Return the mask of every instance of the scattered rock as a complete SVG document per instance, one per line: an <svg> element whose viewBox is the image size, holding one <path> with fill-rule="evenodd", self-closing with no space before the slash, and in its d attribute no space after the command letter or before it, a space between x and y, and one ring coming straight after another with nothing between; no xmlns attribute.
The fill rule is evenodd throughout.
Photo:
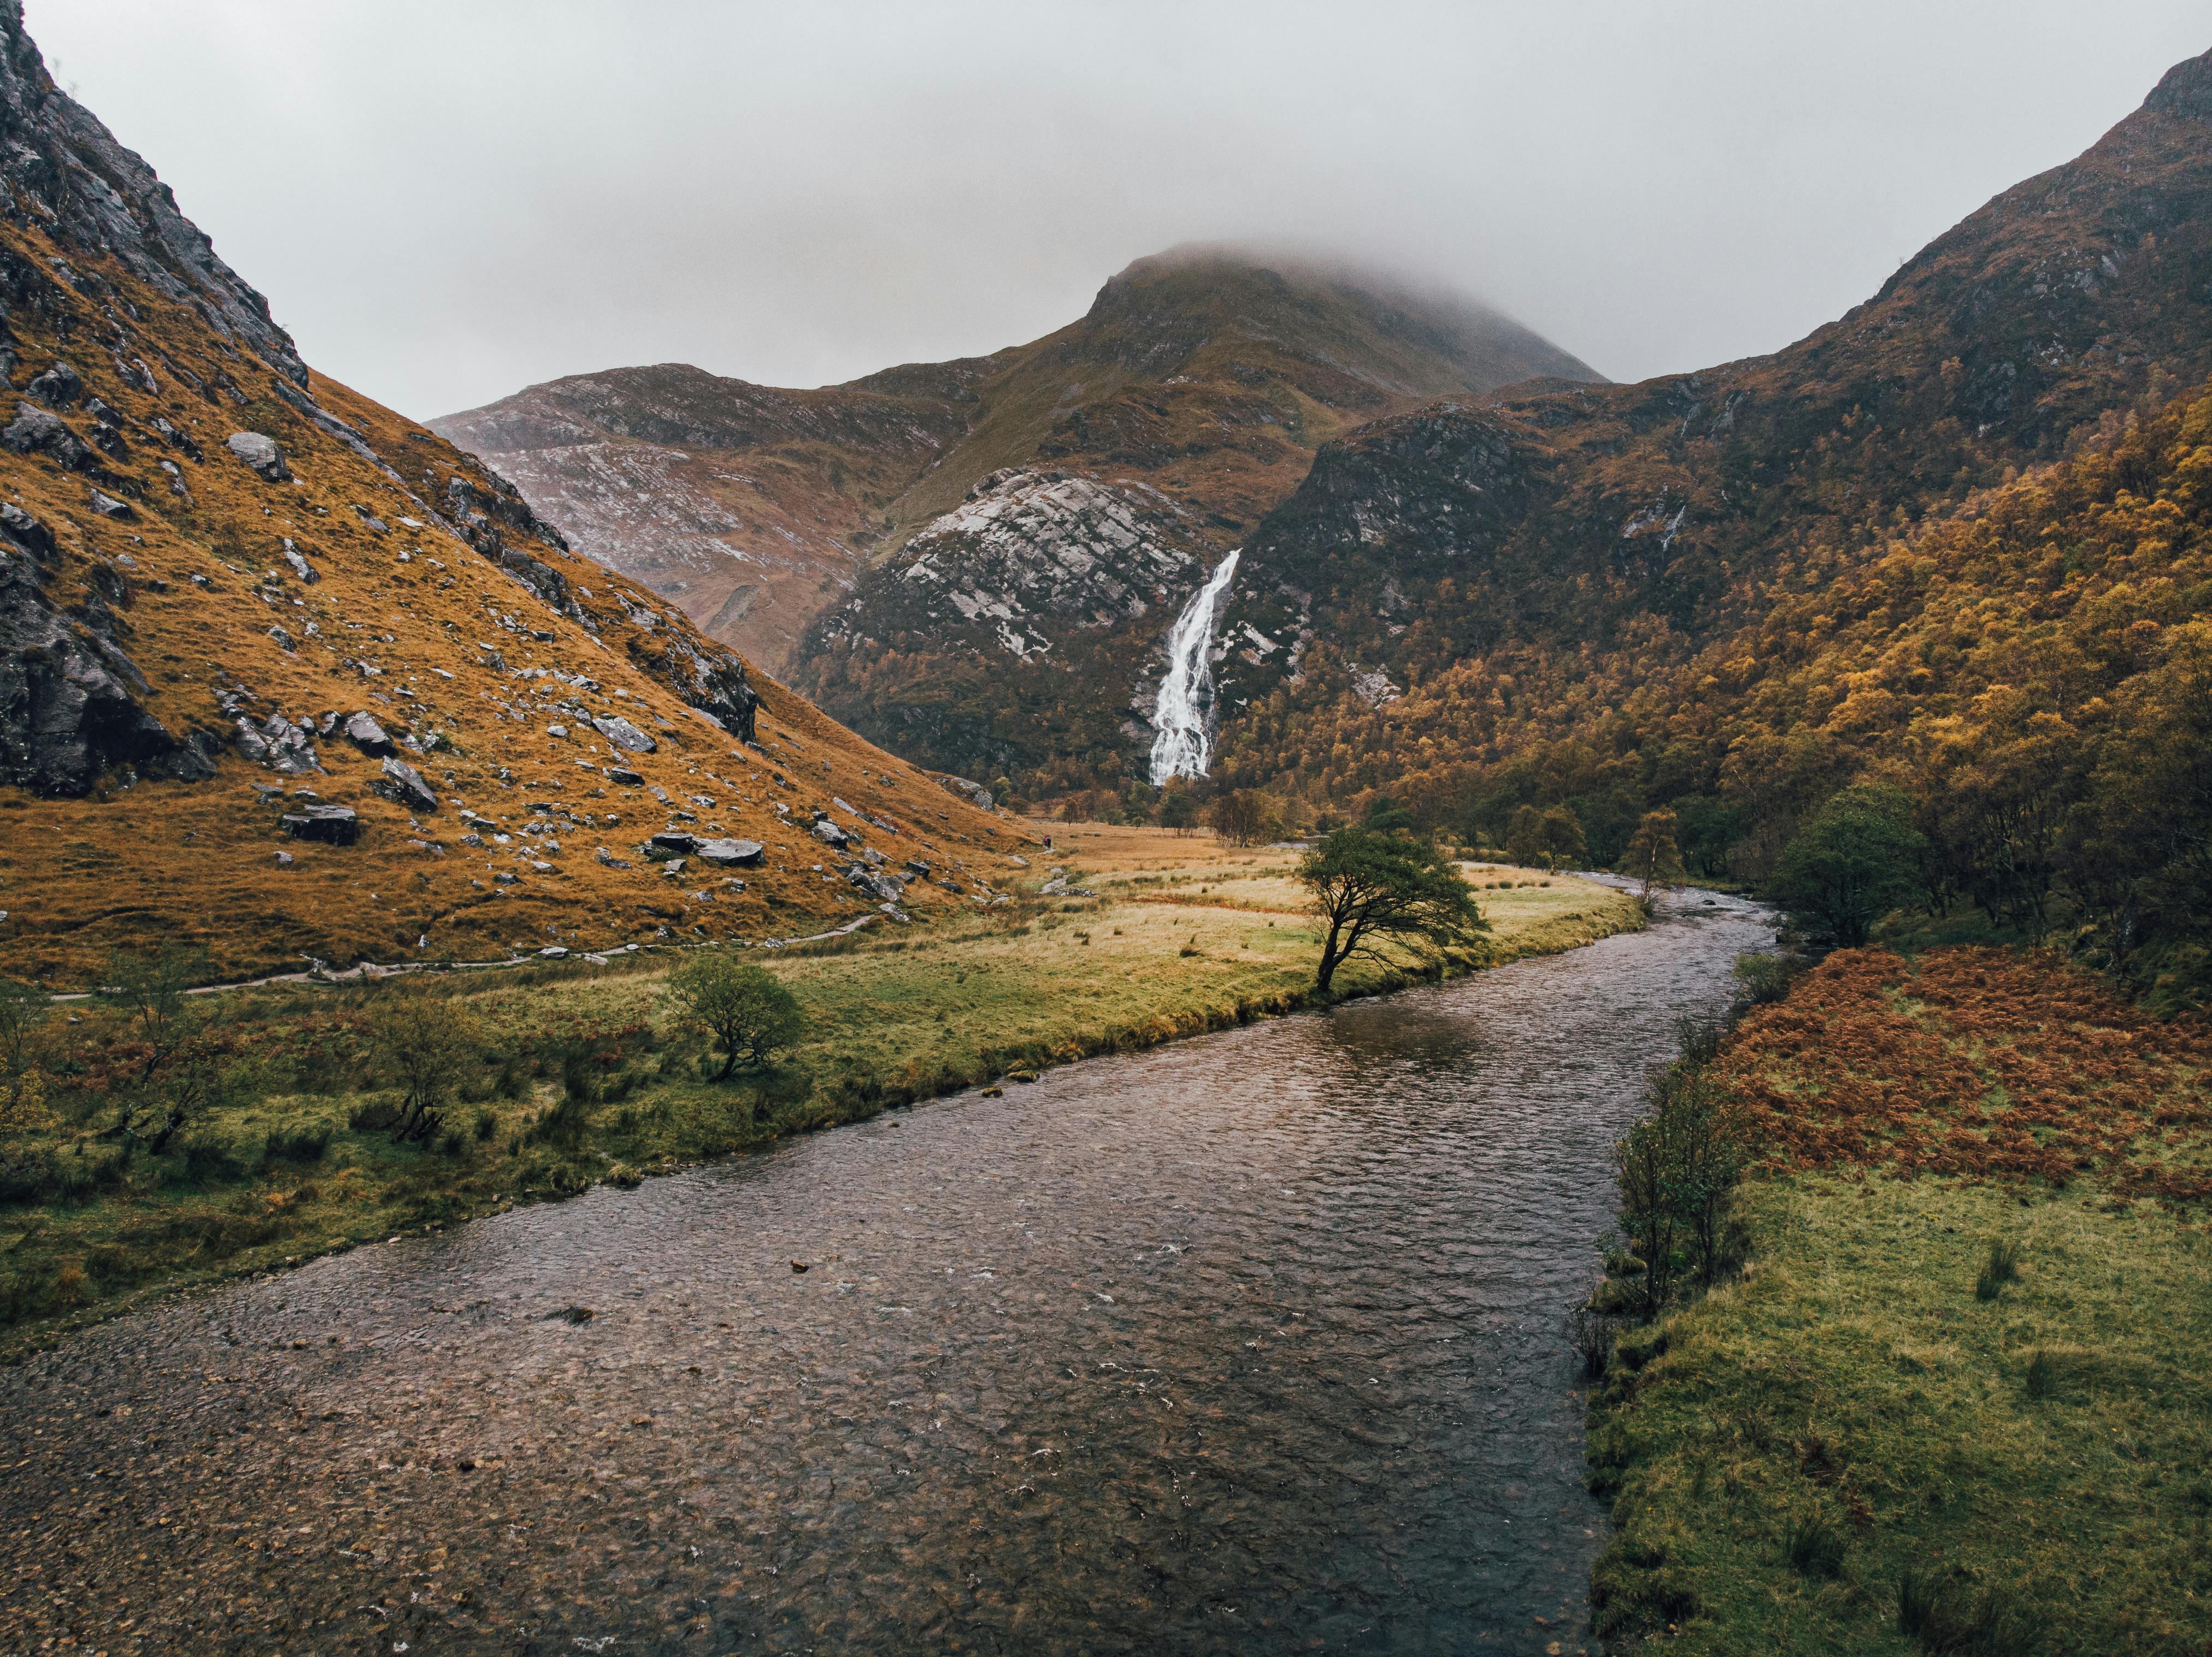
<svg viewBox="0 0 2212 1657"><path fill-rule="evenodd" d="M759 843L745 839L718 838L697 842L695 853L703 861L723 867L758 867L764 862L764 847Z"/></svg>
<svg viewBox="0 0 2212 1657"><path fill-rule="evenodd" d="M903 898L904 886L895 877L874 873L862 864L854 863L846 870L848 882L856 889L884 902L895 903Z"/></svg>
<svg viewBox="0 0 2212 1657"><path fill-rule="evenodd" d="M969 779L950 774L939 774L935 778L946 790L967 800L979 809L987 813L993 810L995 798L988 789Z"/></svg>
<svg viewBox="0 0 2212 1657"><path fill-rule="evenodd" d="M271 626L268 631L268 636L278 643L281 648L288 653L296 651L296 642L286 629L280 624Z"/></svg>
<svg viewBox="0 0 2212 1657"><path fill-rule="evenodd" d="M627 870L633 867L630 862L615 856L606 847L597 848L596 858L599 862L608 868L619 870Z"/></svg>
<svg viewBox="0 0 2212 1657"><path fill-rule="evenodd" d="M18 454L44 453L68 470L82 472L98 470L93 453L58 416L27 402L19 404L16 416L4 429L0 429L0 444Z"/></svg>
<svg viewBox="0 0 2212 1657"><path fill-rule="evenodd" d="M289 540L286 539L283 545L283 556L286 562L303 584L313 585L319 581L319 575Z"/></svg>
<svg viewBox="0 0 2212 1657"><path fill-rule="evenodd" d="M416 769L395 758L387 756L381 763L382 778L374 786L379 793L411 807L425 811L435 811L439 798Z"/></svg>
<svg viewBox="0 0 2212 1657"><path fill-rule="evenodd" d="M346 845L354 844L360 837L361 825L354 809L344 806L322 804L309 806L302 812L285 814L279 819L280 825L295 838Z"/></svg>
<svg viewBox="0 0 2212 1657"><path fill-rule="evenodd" d="M227 438L227 446L235 457L267 481L276 484L289 481L292 476L281 449L275 441L263 434L253 432L237 432Z"/></svg>
<svg viewBox="0 0 2212 1657"><path fill-rule="evenodd" d="M389 756L395 752L395 745L374 718L365 710L356 712L343 721L343 734L365 753L374 757Z"/></svg>
<svg viewBox="0 0 2212 1657"><path fill-rule="evenodd" d="M83 382L78 371L67 361L57 361L48 369L33 379L25 389L27 395L52 408L69 408L82 394Z"/></svg>
<svg viewBox="0 0 2212 1657"><path fill-rule="evenodd" d="M89 503L94 510L102 515L125 521L136 520L137 511L129 503L108 495L95 487L88 490Z"/></svg>
<svg viewBox="0 0 2212 1657"><path fill-rule="evenodd" d="M593 716L591 722L595 729L613 746L631 752L651 752L656 751L657 744L654 739L620 716Z"/></svg>
<svg viewBox="0 0 2212 1657"><path fill-rule="evenodd" d="M551 738L564 740L569 735L568 728L564 725L556 723L546 726L546 734Z"/></svg>
<svg viewBox="0 0 2212 1657"><path fill-rule="evenodd" d="M609 781L620 786L631 787L641 786L645 781L642 776L634 771L619 767L608 767L604 769L604 774Z"/></svg>
<svg viewBox="0 0 2212 1657"><path fill-rule="evenodd" d="M546 1314L546 1320L557 1320L578 1326L592 1322L597 1315L594 1309L580 1306L572 1305Z"/></svg>
<svg viewBox="0 0 2212 1657"><path fill-rule="evenodd" d="M294 867L295 861L293 855L287 851L280 850L275 853L275 860L278 867L283 868Z"/></svg>
<svg viewBox="0 0 2212 1657"><path fill-rule="evenodd" d="M809 1264L794 1259L790 1262L791 1270L795 1274L803 1274L810 1269Z"/></svg>
<svg viewBox="0 0 2212 1657"><path fill-rule="evenodd" d="M825 818L812 824L812 832L817 838L835 848L842 848L849 843L851 837L835 822Z"/></svg>
<svg viewBox="0 0 2212 1657"><path fill-rule="evenodd" d="M680 831L665 831L653 835L649 843L650 850L669 856L688 856L698 849L700 843L696 837Z"/></svg>
<svg viewBox="0 0 2212 1657"><path fill-rule="evenodd" d="M516 884L520 878L510 872L501 871L494 875L494 884L503 886Z"/></svg>

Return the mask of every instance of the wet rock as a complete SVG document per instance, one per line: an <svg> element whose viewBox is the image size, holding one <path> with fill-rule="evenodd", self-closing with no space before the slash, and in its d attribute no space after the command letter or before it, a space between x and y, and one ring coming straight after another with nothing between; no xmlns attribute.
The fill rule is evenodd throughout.
<svg viewBox="0 0 2212 1657"><path fill-rule="evenodd" d="M234 455L266 481L278 483L289 481L292 476L281 449L276 442L264 435L255 432L237 432L227 438L227 446Z"/></svg>
<svg viewBox="0 0 2212 1657"><path fill-rule="evenodd" d="M386 757L381 761L382 776L373 786L378 793L412 809L434 812L439 804L437 795L419 772L410 765L395 757Z"/></svg>
<svg viewBox="0 0 2212 1657"><path fill-rule="evenodd" d="M279 819L280 825L295 838L344 845L356 844L362 830L356 813L349 807L319 804L307 807L304 811L285 814Z"/></svg>
<svg viewBox="0 0 2212 1657"><path fill-rule="evenodd" d="M657 747L656 740L620 716L593 716L591 722L595 730L616 747L632 752L653 752Z"/></svg>
<svg viewBox="0 0 2212 1657"><path fill-rule="evenodd" d="M703 861L723 867L758 867L764 862L764 848L761 843L741 838L714 838L699 842L696 848L696 855Z"/></svg>
<svg viewBox="0 0 2212 1657"><path fill-rule="evenodd" d="M372 716L364 710L354 713L343 722L343 734L365 753L374 757L389 756L396 752L392 740Z"/></svg>

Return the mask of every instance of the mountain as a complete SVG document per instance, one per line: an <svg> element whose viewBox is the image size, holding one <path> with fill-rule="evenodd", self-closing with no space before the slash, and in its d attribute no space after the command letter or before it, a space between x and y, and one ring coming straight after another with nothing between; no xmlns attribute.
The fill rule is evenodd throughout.
<svg viewBox="0 0 2212 1657"><path fill-rule="evenodd" d="M1504 318L1466 301L1410 292L1367 274L1223 249L1191 247L1136 263L1106 283L1085 317L1044 338L982 358L906 367L822 391L776 391L678 366L623 369L552 382L432 425L514 478L535 508L595 556L647 582L866 733L928 763L990 774L1089 746L1121 760L1132 698L1145 713L1158 639L1210 567L1298 482L1318 446L1357 425L1452 392L1480 392L1530 379L1595 381L1589 367Z"/></svg>
<svg viewBox="0 0 2212 1657"><path fill-rule="evenodd" d="M1850 314L1777 354L1645 382L1450 399L1369 424L1322 449L1304 482L1251 536L1219 629L1220 777L1326 805L1382 788L1417 798L1429 815L1493 834L1521 803L1578 800L1595 856L1610 859L1645 805L1759 787L1769 850L1820 787L1729 777L1731 735L1699 714L1760 660L1796 647L1808 602L1910 551L1922 533L2014 478L2118 439L2130 421L2204 383L2212 360L2212 53L2173 69L2139 108L2077 159L2005 192L1927 247Z"/></svg>
<svg viewBox="0 0 2212 1657"><path fill-rule="evenodd" d="M173 940L207 946L220 972L298 968L306 959L441 959L646 938L793 935L890 902L951 908L1002 868L1006 828L823 717L623 579L570 551L506 481L443 440L309 369L260 296L220 259L149 167L52 82L14 0L0 0L0 364L10 392L0 410L0 972L83 984L112 950ZM762 845L725 867L647 844L667 831ZM951 885L912 879L909 856ZM842 829L813 832L816 807Z"/></svg>

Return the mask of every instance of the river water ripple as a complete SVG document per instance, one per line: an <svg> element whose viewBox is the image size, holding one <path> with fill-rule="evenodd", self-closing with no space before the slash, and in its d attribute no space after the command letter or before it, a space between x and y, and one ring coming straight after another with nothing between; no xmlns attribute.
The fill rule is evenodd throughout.
<svg viewBox="0 0 2212 1657"><path fill-rule="evenodd" d="M1604 1525L1582 1484L1581 1395L1559 1320L1594 1275L1591 1244L1610 1224L1607 1147L1636 1111L1644 1067L1672 1055L1674 1020L1723 1006L1732 956L1771 937L1759 911L1692 896L1650 931L1433 987L1063 1069L996 1100L968 1094L727 1163L368 1249L155 1306L0 1374L0 1626L11 1649L73 1632L85 1651L1547 1652L1588 1647L1585 1582Z"/></svg>

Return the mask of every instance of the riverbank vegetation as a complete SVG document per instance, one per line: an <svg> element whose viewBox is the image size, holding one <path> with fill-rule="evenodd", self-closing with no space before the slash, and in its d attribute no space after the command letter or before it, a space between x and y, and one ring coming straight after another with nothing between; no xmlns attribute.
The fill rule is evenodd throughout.
<svg viewBox="0 0 2212 1657"><path fill-rule="evenodd" d="M1288 849L1231 847L1154 830L1087 829L1071 836L1018 901L938 923L883 926L800 949L647 953L598 965L575 959L497 972L421 974L365 984L290 984L189 996L190 963L160 956L128 973L130 994L54 1005L17 995L0 1007L0 1348L22 1346L166 1285L279 1264L329 1249L656 1172L977 1085L1007 1084L1087 1054L1136 1048L1311 1004L1319 936ZM1398 970L1357 961L1338 973L1338 997L1577 944L1641 924L1633 899L1603 886L1511 868L1467 868L1492 930L1464 948L1415 954ZM791 998L788 1008L746 973L721 986L691 982L693 963L736 959ZM714 1010L746 1014L712 1029Z"/></svg>
<svg viewBox="0 0 2212 1657"><path fill-rule="evenodd" d="M1659 1101L1699 1100L1747 1169L1727 1191L1712 1250L1683 1219L1712 1187L1691 1178L1639 1186L1634 1140L1623 1149L1626 1222L1638 1251L1662 1250L1674 1281L1653 1285L1644 1261L1617 1249L1599 1302L1629 1314L1612 1346L1593 1343L1591 1485L1613 1499L1615 1536L1593 1576L1595 1629L1616 1651L1658 1634L1682 1650L1721 1653L2202 1653L2212 1630L2212 1030L2197 1020L2160 1021L2053 955L1961 947L1905 959L1878 949L1837 953L1667 1074ZM1704 1292L1693 1266L1717 1253L1726 1267ZM1761 999L1778 989L1769 966L1754 969Z"/></svg>

